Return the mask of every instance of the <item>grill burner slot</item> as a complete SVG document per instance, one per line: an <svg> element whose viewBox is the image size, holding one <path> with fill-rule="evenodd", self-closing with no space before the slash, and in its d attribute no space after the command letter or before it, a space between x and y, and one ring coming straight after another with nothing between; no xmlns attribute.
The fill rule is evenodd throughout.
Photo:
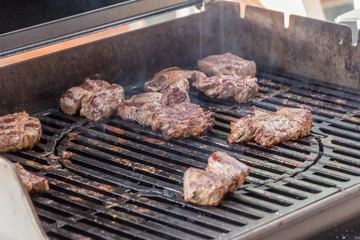
<svg viewBox="0 0 360 240"><path fill-rule="evenodd" d="M203 106L215 112L216 123L213 131L200 138L164 140L159 132L153 132L134 123L123 121L115 116L97 124L78 117L67 116L55 108L36 114L43 124L43 137L35 149L6 155L12 161L20 162L28 170L44 176L50 181L50 191L44 194L31 196L35 205L45 230L50 238L59 239L71 239L88 237L98 239L111 239L120 236L130 239L208 239L219 238L228 239L244 233L304 207L311 203L359 183L360 167L358 160L360 156L360 146L357 142L360 138L358 111L360 107L359 94L319 83L315 84L300 80L260 74L259 84L263 90L253 102L240 105L211 99L196 91L191 91L189 95ZM311 136L281 144L272 148L266 148L253 143L245 143L229 145L226 141L230 122L251 113L252 104L260 108L273 111L282 106L307 107L313 109L315 119ZM251 167L251 173L245 184L239 191L227 195L218 207L205 207L193 205L184 202L181 197L183 172L190 166L205 168L209 153L219 149L239 158ZM71 154L66 160L62 155L63 150ZM139 85L132 90L136 92L142 87ZM326 105L332 107L322 108Z"/></svg>

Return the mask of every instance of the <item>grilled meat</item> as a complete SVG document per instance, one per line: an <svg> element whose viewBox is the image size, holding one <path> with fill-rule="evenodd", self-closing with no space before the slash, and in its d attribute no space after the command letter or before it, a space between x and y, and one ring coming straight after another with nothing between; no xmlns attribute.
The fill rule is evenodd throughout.
<svg viewBox="0 0 360 240"><path fill-rule="evenodd" d="M104 118L108 118L114 113L118 106L124 99L124 91L121 85L113 84L108 87L100 90L91 94L85 95L82 100L82 107L80 111L80 115L85 117L90 120L98 121Z"/></svg>
<svg viewBox="0 0 360 240"><path fill-rule="evenodd" d="M163 70L155 74L150 80L145 83L145 90L147 91L164 92L168 90L166 89L178 88L189 91L189 80L193 81L202 77L206 77L202 72L196 71L183 70L177 67L172 67Z"/></svg>
<svg viewBox="0 0 360 240"><path fill-rule="evenodd" d="M198 69L206 74L210 78L199 78L193 82L193 86L204 93L206 95L213 98L223 99L234 98L238 103L246 102L254 98L258 91L257 79L255 78L256 70L255 62L243 59L230 53L225 53L220 55L212 55L199 60L198 61Z"/></svg>
<svg viewBox="0 0 360 240"><path fill-rule="evenodd" d="M16 171L20 177L21 180L23 185L29 193L30 192L34 192L39 193L44 192L49 190L49 188L48 181L43 177L38 176L29 172L25 170L21 164L17 163L16 166Z"/></svg>
<svg viewBox="0 0 360 240"><path fill-rule="evenodd" d="M212 55L199 60L198 60L197 64L200 71L204 72L207 76L222 75L228 75L249 76L254 77L256 74L256 65L254 61L250 61L237 56L230 53L226 53L219 55Z"/></svg>
<svg viewBox="0 0 360 240"><path fill-rule="evenodd" d="M229 76L227 75L217 75L207 78L201 78L191 84L196 88L201 91L206 95L212 98L223 99L233 98L239 103L246 102L254 98L258 91L257 78L246 76L246 77L234 75Z"/></svg>
<svg viewBox="0 0 360 240"><path fill-rule="evenodd" d="M76 115L80 110L80 115L85 117L90 120L97 121L101 120L101 119L110 117L114 112L119 104L123 101L124 97L124 90L120 85L116 84L111 84L105 81L101 80L92 80L88 78L79 86L73 87L66 91L64 95L60 98L60 108L66 113L70 115Z"/></svg>
<svg viewBox="0 0 360 240"><path fill-rule="evenodd" d="M0 117L0 152L11 152L18 151L24 149L31 149L40 140L42 132L40 120L34 117L30 117L26 112L22 112L18 113L10 114Z"/></svg>
<svg viewBox="0 0 360 240"><path fill-rule="evenodd" d="M160 100L161 105L166 106L171 106L185 102L190 102L190 98L187 91L184 90L180 88L174 88L169 90L164 93Z"/></svg>
<svg viewBox="0 0 360 240"><path fill-rule="evenodd" d="M228 179L231 183L229 186L228 192L232 192L239 188L244 182L250 171L249 167L242 163L237 160L231 156L224 152L216 151L209 156L206 171L214 173L222 176Z"/></svg>
<svg viewBox="0 0 360 240"><path fill-rule="evenodd" d="M256 108L253 113L242 118L234 122L231 122L231 134L229 135L227 140L231 143L236 142L250 141L254 140L259 144L266 147L271 147L283 141L291 140L295 140L299 138L310 134L312 123L312 115L310 110L297 108L282 108L275 112L267 112Z"/></svg>
<svg viewBox="0 0 360 240"><path fill-rule="evenodd" d="M294 122L294 124L298 131L299 136L301 137L309 135L311 130L312 124L312 120L313 122L311 111L309 110L297 108L281 108L277 110L277 113L285 116L292 122ZM294 136L292 137L295 138L290 140L295 140L298 138Z"/></svg>
<svg viewBox="0 0 360 240"><path fill-rule="evenodd" d="M161 98L163 94L162 93L154 92L146 92L136 95L132 96L131 98L119 104L118 109L118 115L123 119L132 121L136 121L136 114L139 108L144 105L144 104L149 103L159 104Z"/></svg>
<svg viewBox="0 0 360 240"><path fill-rule="evenodd" d="M227 178L223 178L223 177L217 174L203 170L191 167L192 168L187 169L184 175L183 180L183 196L185 201L194 203L202 205L217 206L228 190L228 187L230 183Z"/></svg>
<svg viewBox="0 0 360 240"><path fill-rule="evenodd" d="M154 113L161 108L184 102L190 102L188 94L186 91L178 88L168 89L165 93L153 92L147 92L132 96L131 98L125 101L119 105L118 110L118 115L123 119L137 122L143 126L151 126L152 121Z"/></svg>
<svg viewBox="0 0 360 240"><path fill-rule="evenodd" d="M74 115L78 113L80 111L81 107L81 100L87 91L81 87L77 86L69 89L64 93L60 100L60 107L64 113L68 114L69 115Z"/></svg>
<svg viewBox="0 0 360 240"><path fill-rule="evenodd" d="M182 137L198 136L210 129L214 123L214 119L212 118L210 113L205 113L201 107L195 104L190 103L190 99L187 92L185 90L175 87L177 88L167 89L166 93L149 92L136 95L118 106L118 113L121 118L138 122L141 126L151 126L153 130L161 130L163 135L166 139Z"/></svg>
<svg viewBox="0 0 360 240"><path fill-rule="evenodd" d="M216 151L209 156L206 171L192 167L186 170L183 179L183 196L185 201L202 205L217 206L227 192L233 192L242 185L249 174L250 168L224 152Z"/></svg>
<svg viewBox="0 0 360 240"><path fill-rule="evenodd" d="M136 122L145 127L146 126L151 126L153 119L154 114L160 109L164 107L160 104L161 103L155 102L153 103L146 103L140 107L136 113L135 118Z"/></svg>
<svg viewBox="0 0 360 240"><path fill-rule="evenodd" d="M214 118L212 118L211 113L204 112L202 108L198 105L191 103L187 102L183 102L183 103L161 108L155 112L151 126L154 131L158 129L162 131L162 135L167 139L182 137L198 136L211 129L214 123Z"/></svg>
<svg viewBox="0 0 360 240"><path fill-rule="evenodd" d="M80 85L80 87L86 90L91 92L95 92L108 87L112 85L111 84L103 80L91 80L90 78L86 78L84 82Z"/></svg>

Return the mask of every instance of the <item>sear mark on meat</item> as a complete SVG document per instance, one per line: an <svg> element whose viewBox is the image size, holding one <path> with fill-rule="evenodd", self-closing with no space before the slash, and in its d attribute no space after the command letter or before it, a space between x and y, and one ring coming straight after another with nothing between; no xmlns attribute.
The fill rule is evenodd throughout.
<svg viewBox="0 0 360 240"><path fill-rule="evenodd" d="M151 126L155 115L159 110L173 106L177 104L185 103L189 103L190 99L187 92L185 90L178 88L174 88L172 89L168 89L162 96L159 101L160 102L152 103L147 103L141 106L136 113L136 120L140 125L145 126Z"/></svg>
<svg viewBox="0 0 360 240"><path fill-rule="evenodd" d="M206 171L214 173L222 176L228 179L231 183L229 186L228 192L232 192L238 189L244 182L246 178L249 174L250 170L248 166L240 162L233 157L224 152L216 151L209 156L208 160L208 164L206 168Z"/></svg>
<svg viewBox="0 0 360 240"><path fill-rule="evenodd" d="M38 118L29 116L29 114L25 112L18 113L10 114L0 117L0 153L9 152L13 152L18 151L24 149L31 149L34 145L38 143L41 137L42 131L41 124Z"/></svg>
<svg viewBox="0 0 360 240"><path fill-rule="evenodd" d="M228 179L224 178L220 175L200 169L195 168L191 167L192 168L187 169L184 175L183 180L183 196L185 201L201 205L213 206L217 206L228 190L228 187L230 183Z"/></svg>
<svg viewBox="0 0 360 240"><path fill-rule="evenodd" d="M258 91L257 78L249 76L240 76L234 75L230 76L224 75L217 75L207 78L203 78L199 79L192 84L195 88L201 91L209 97L219 99L223 99L234 98L236 102L240 103L249 101L254 98Z"/></svg>
<svg viewBox="0 0 360 240"><path fill-rule="evenodd" d="M153 119L154 114L159 110L168 107L185 102L190 102L190 99L186 91L178 88L168 89L165 93L153 92L147 92L132 96L131 98L125 101L119 105L118 110L118 115L123 119L131 121L135 121L144 126L151 126Z"/></svg>
<svg viewBox="0 0 360 240"><path fill-rule="evenodd" d="M198 69L206 74L209 78L199 78L194 81L192 85L209 97L213 98L222 99L234 98L236 102L240 103L249 101L254 98L258 91L257 78L255 78L256 72L256 66L255 62L244 59L230 53L226 53L219 55L212 55L199 60L198 61Z"/></svg>
<svg viewBox="0 0 360 240"><path fill-rule="evenodd" d="M190 102L190 98L187 91L184 90L180 88L172 88L174 89L167 90L163 95L160 100L160 104L163 106L171 106L185 102L189 103Z"/></svg>
<svg viewBox="0 0 360 240"><path fill-rule="evenodd" d="M63 95L60 100L60 107L65 113L70 115L74 115L80 112L80 115L85 117L89 120L98 121L102 119L110 117L114 112L118 106L124 99L124 90L120 85L116 84L111 84L105 81L101 80L92 80L88 78L79 86L73 87L67 90Z"/></svg>
<svg viewBox="0 0 360 240"><path fill-rule="evenodd" d="M211 113L206 112L198 105L190 103L190 99L188 94L185 90L178 88L167 89L166 93L151 92L143 93L132 97L118 106L118 114L122 119L134 121L138 122L141 126L151 126L153 131L160 130L162 133L163 137L167 139L183 137L198 136L211 129L214 123L214 118L211 117Z"/></svg>
<svg viewBox="0 0 360 240"><path fill-rule="evenodd" d="M199 136L211 129L215 121L210 112L204 112L202 108L199 105L187 102L182 103L171 106L159 108L154 114L152 124L151 123L152 130L161 130L162 134L165 139L194 136L195 137Z"/></svg>
<svg viewBox="0 0 360 240"><path fill-rule="evenodd" d="M17 163L16 164L16 168L15 166L16 171L20 177L21 180L24 187L25 187L28 192L41 193L49 190L49 187L48 182L44 177L38 176L29 172L25 170L21 164Z"/></svg>
<svg viewBox="0 0 360 240"><path fill-rule="evenodd" d="M132 121L136 121L136 114L140 107L144 105L145 104L150 103L159 104L161 98L163 94L162 93L154 92L146 92L136 95L132 96L131 98L119 104L118 109L118 114L122 119Z"/></svg>
<svg viewBox="0 0 360 240"><path fill-rule="evenodd" d="M202 205L217 206L227 192L232 192L239 188L244 182L250 171L248 166L245 165L226 153L221 151L217 151L209 155L206 171L191 167L185 173L183 179L183 196L185 201Z"/></svg>
<svg viewBox="0 0 360 240"><path fill-rule="evenodd" d="M63 96L61 98L60 103L60 107L64 113L68 114L69 115L74 115L78 113L80 111L81 107L81 100L84 96L87 91L81 87L77 86L71 88L67 90Z"/></svg>
<svg viewBox="0 0 360 240"><path fill-rule="evenodd" d="M163 70L157 73L149 80L145 84L145 91L164 92L169 89L178 88L182 89L189 92L189 80L194 81L200 78L206 77L204 73L194 70L193 71L187 70L183 70L177 67L172 67Z"/></svg>
<svg viewBox="0 0 360 240"><path fill-rule="evenodd" d="M86 117L86 118L94 121L98 121L105 118L109 118L112 115L124 98L124 89L119 85L113 84L107 88L102 89L92 94L87 94L83 99L82 103L82 107L80 111L80 115Z"/></svg>
<svg viewBox="0 0 360 240"><path fill-rule="evenodd" d="M281 142L298 139L300 137L306 136L310 134L312 123L312 115L310 110L298 108L281 108L275 112L268 112L255 108L253 114L250 114L234 122L231 122L231 133L228 137L227 141L231 143L238 142L251 141L253 140L262 146L269 147L276 145Z"/></svg>
<svg viewBox="0 0 360 240"><path fill-rule="evenodd" d="M256 73L256 65L254 61L247 60L240 57L232 54L228 52L220 55L212 55L199 60L198 60L197 64L200 71L205 73L207 76L222 75L227 75L248 76L255 77Z"/></svg>

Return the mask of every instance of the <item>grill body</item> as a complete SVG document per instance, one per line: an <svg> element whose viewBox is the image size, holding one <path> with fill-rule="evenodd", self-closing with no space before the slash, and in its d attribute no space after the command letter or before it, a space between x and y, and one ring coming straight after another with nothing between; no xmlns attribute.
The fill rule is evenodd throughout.
<svg viewBox="0 0 360 240"><path fill-rule="evenodd" d="M312 233L316 226L319 232L326 224L309 220L317 212L334 213L334 205L345 214L338 221L358 212L356 207L348 208L348 204L358 196L360 169L358 159L360 155L360 100L358 91L336 85L335 77L343 85L357 88L357 81L347 76L357 67L352 60L346 62L340 58L356 50L334 44L334 39L322 39L322 45L305 46L309 35L316 36L315 28L324 27L325 36L331 28L346 35L348 28L292 16L294 26L290 25L288 32L280 28L281 17L279 13L249 8L246 19L240 19L238 5L223 1L209 5L204 12L176 19L149 27L108 37L12 64L3 61L0 70L1 89L3 93L1 113L27 110L42 119L43 135L39 144L31 150L6 155L10 160L22 163L26 169L46 177L50 184L50 192L32 197L43 226L51 239L70 239L87 237L97 239L222 239L271 237L305 220L315 225L305 225L292 237L299 238ZM208 98L196 91L191 90L191 100L214 112L216 120L215 128L204 137L166 141L158 133L130 122L122 121L116 116L98 123L89 122L82 118L67 116L57 109L59 97L69 87L80 84L85 77L98 74L104 79L124 85L127 97L143 91L143 82L160 69L172 66L193 68L200 57L227 51L257 61L260 91L256 99L249 103L239 105L229 101L219 101ZM251 112L253 106L273 111L280 107L306 107L312 110L314 121L311 135L295 142L291 141L272 148L265 148L255 144L227 144L230 122ZM224 199L219 207L203 207L185 203L181 197L183 172L189 167L205 168L208 154L218 149L228 152L250 166L251 174L242 188ZM298 40L290 46L289 34L300 34ZM337 51L337 58L328 58L330 45ZM309 23L314 23L306 33L300 26ZM338 69L338 75L329 75Z"/></svg>

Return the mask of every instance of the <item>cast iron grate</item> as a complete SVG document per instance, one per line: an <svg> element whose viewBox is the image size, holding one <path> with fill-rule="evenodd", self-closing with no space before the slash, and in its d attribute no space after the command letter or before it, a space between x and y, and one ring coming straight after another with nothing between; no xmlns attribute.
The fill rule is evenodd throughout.
<svg viewBox="0 0 360 240"><path fill-rule="evenodd" d="M169 141L164 140L159 133L130 122L123 121L115 116L99 123L89 122L81 118L67 116L57 109L52 109L37 114L43 124L43 134L41 140L33 150L6 155L9 159L22 163L26 169L46 177L50 184L50 191L44 194L33 195L32 199L45 230L51 239L73 239L86 237L96 239L116 239L120 236L125 239L227 239L239 235L351 186L360 182L360 167L360 99L358 93L313 81L308 81L262 74L259 80L260 92L252 103L237 105L231 102L220 102L206 97L195 91L191 91L192 100L215 112L216 124L210 133L200 138L180 139ZM239 144L229 145L226 141L230 121L251 112L253 106L269 110L284 106L309 108L313 111L314 123L311 135L294 142L288 142L272 148L266 148L253 144ZM251 175L240 190L227 196L218 207L203 207L185 203L180 196L184 171L190 166L205 168L209 153L219 149L232 154L251 167ZM127 86L127 94L131 95L142 91L142 85ZM63 158L63 152L68 156Z"/></svg>

